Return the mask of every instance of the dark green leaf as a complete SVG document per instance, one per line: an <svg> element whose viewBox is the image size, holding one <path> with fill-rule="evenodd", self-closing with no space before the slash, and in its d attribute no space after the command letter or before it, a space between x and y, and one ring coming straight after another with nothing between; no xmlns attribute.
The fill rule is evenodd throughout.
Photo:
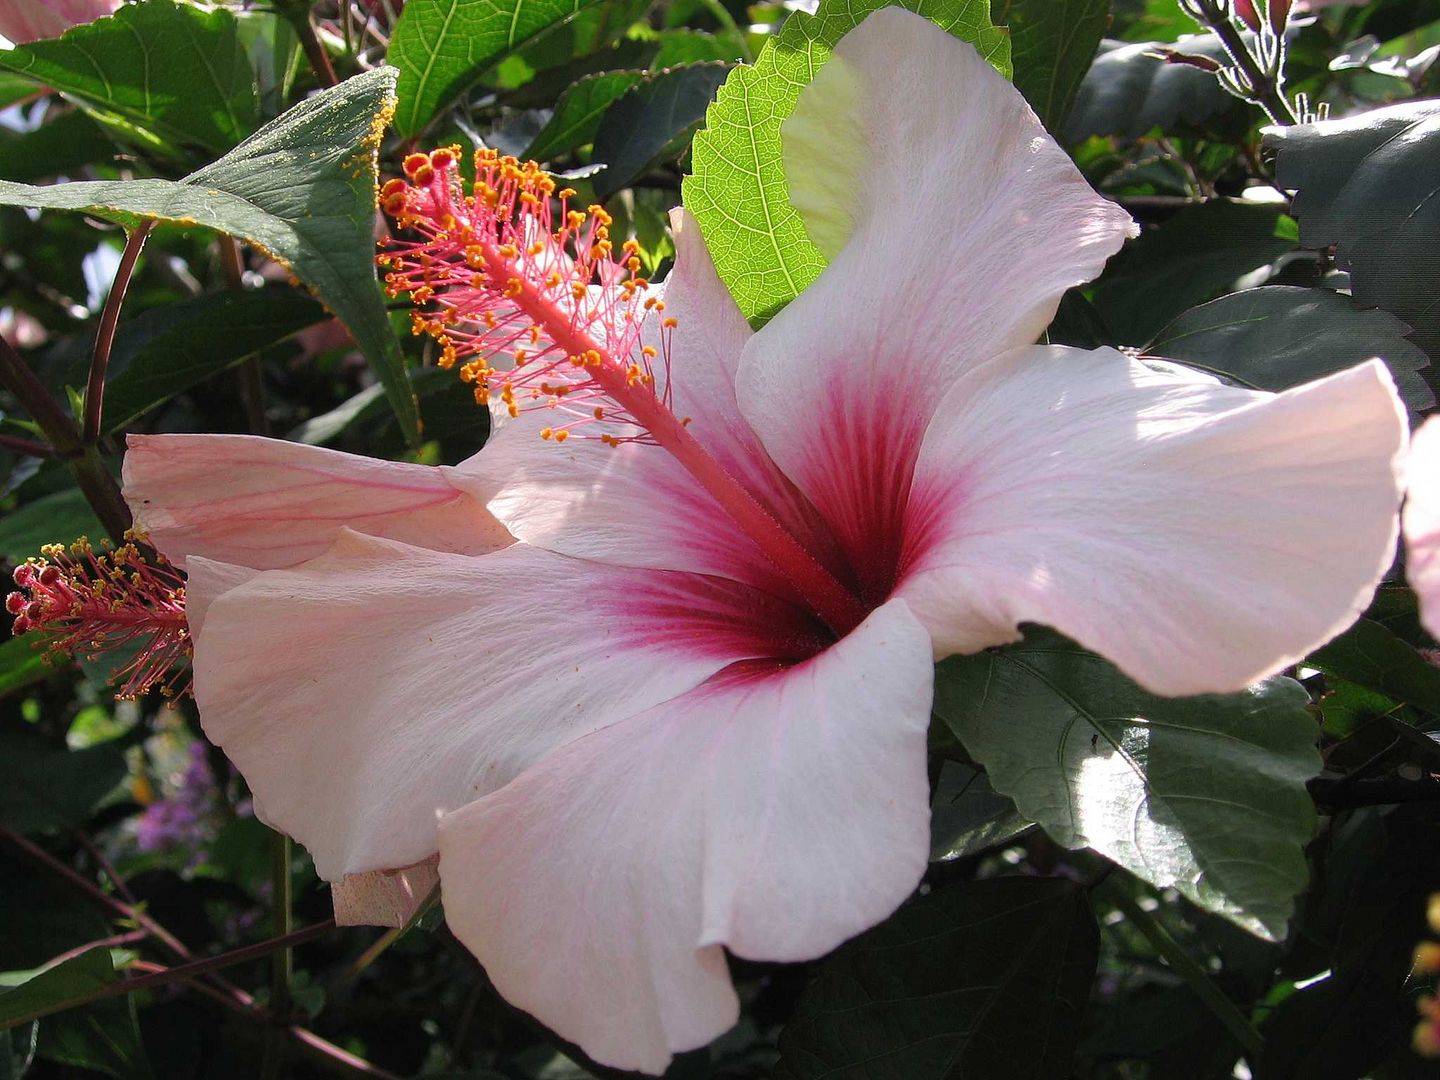
<svg viewBox="0 0 1440 1080"><path fill-rule="evenodd" d="M0 644L0 696L21 689L43 679L54 669L46 663L37 642L21 637L13 637Z"/></svg>
<svg viewBox="0 0 1440 1080"><path fill-rule="evenodd" d="M1301 973L1323 975L1286 997L1262 1029L1266 1049L1256 1071L1260 1080L1344 1080L1373 1075L1374 1067L1403 1048L1417 1017L1404 989L1417 944L1426 934L1424 918L1427 897L1440 887L1440 835L1432 809L1408 805L1382 815L1372 808L1343 817L1327 838L1324 888L1307 908L1301 925L1308 939L1318 941L1326 952Z"/></svg>
<svg viewBox="0 0 1440 1080"><path fill-rule="evenodd" d="M1110 16L1110 0L993 0L991 16L996 23L1009 26L1015 83L1049 131L1060 131L1099 46Z"/></svg>
<svg viewBox="0 0 1440 1080"><path fill-rule="evenodd" d="M37 499L0 518L0 558L12 563L18 563L28 557L38 555L41 546L52 543L68 543L84 535L98 539L106 534L82 493L77 488L69 488Z"/></svg>
<svg viewBox="0 0 1440 1080"><path fill-rule="evenodd" d="M711 100L729 72L730 64L706 63L675 68L648 76L609 106L595 133L592 161L607 167L592 180L598 197L604 198L630 184L670 147L700 123Z"/></svg>
<svg viewBox="0 0 1440 1080"><path fill-rule="evenodd" d="M1278 148L1277 183L1297 190L1293 209L1301 224L1300 241L1309 248L1336 246L1337 263L1351 270L1352 293L1359 302L1381 306L1411 325L1413 341L1433 357L1440 356L1440 251L1440 200L1436 196L1440 165L1440 102L1428 100L1387 107L1346 119L1267 129L1266 144Z"/></svg>
<svg viewBox="0 0 1440 1080"><path fill-rule="evenodd" d="M1092 847L1157 887L1173 887L1196 903L1266 938L1283 938L1294 899L1309 879L1302 849L1315 829L1315 811L1304 784L1320 770L1316 725L1306 709L1309 695L1294 681L1277 677L1236 695L1162 698L1143 691L1110 664L1051 631L1032 627L1022 644L943 662L937 670L935 712L949 724L969 753L984 765L996 790L1014 798L1017 810L1068 848Z"/></svg>
<svg viewBox="0 0 1440 1080"><path fill-rule="evenodd" d="M417 136L443 108L473 84L494 63L530 39L568 19L594 0L412 0L406 3L390 39L388 61L400 70L395 126L401 135Z"/></svg>
<svg viewBox="0 0 1440 1080"><path fill-rule="evenodd" d="M798 10L789 15L780 32L767 41L754 64L734 68L706 115L706 127L693 139L693 172L683 183L684 203L696 217L721 277L747 318L756 323L769 318L817 277L826 264L789 199L782 161L780 125L793 112L800 93L827 59L836 42L872 12L888 5L885 0L827 0L813 16ZM929 18L960 39L973 43L983 56L1008 76L1010 69L1009 36L989 22L989 0L908 0L902 5Z"/></svg>
<svg viewBox="0 0 1440 1080"><path fill-rule="evenodd" d="M172 149L196 147L214 154L225 152L254 130L259 118L253 71L237 36L234 16L224 9L208 10L164 0L150 0L121 7L114 16L72 29L61 38L41 40L0 53L0 65L84 101L102 117L115 115L131 128L150 133Z"/></svg>
<svg viewBox="0 0 1440 1080"><path fill-rule="evenodd" d="M1189 310L1165 327L1145 350L1150 355L1179 360L1259 389L1280 390L1335 372L1377 356L1388 364L1403 400L1413 412L1424 410L1436 404L1434 394L1418 371L1428 365L1429 357L1406 338L1410 330L1398 319L1384 311L1362 309L1344 295L1325 290L1285 286L1266 286L1231 294Z"/></svg>
<svg viewBox="0 0 1440 1080"><path fill-rule="evenodd" d="M259 290L210 294L149 311L121 325L112 350L105 402L105 423L108 431L118 430L149 409L239 362L249 355L325 318L323 307L296 289L272 285Z"/></svg>
<svg viewBox="0 0 1440 1080"><path fill-rule="evenodd" d="M210 227L252 242L291 270L346 324L380 379L409 439L418 439L418 417L397 340L391 328L373 266L375 153L392 98L395 70L384 68L355 77L298 105L220 159L180 180L86 181L43 188L0 182L0 204L83 211L131 225L145 217Z"/></svg>
<svg viewBox="0 0 1440 1080"><path fill-rule="evenodd" d="M577 147L592 141L609 106L645 77L641 71L608 71L582 78L569 87L556 103L551 118L525 151L525 157L540 161L549 161Z"/></svg>
<svg viewBox="0 0 1440 1080"><path fill-rule="evenodd" d="M1137 138L1157 125L1168 126L1180 119L1195 124L1240 103L1221 88L1213 74L1189 65L1168 63L1155 53L1164 43L1105 41L1081 83L1063 130L1066 141L1076 142L1093 135ZM1205 56L1217 61L1225 58L1223 47L1212 35L1192 36L1173 45L1180 52Z"/></svg>
<svg viewBox="0 0 1440 1080"><path fill-rule="evenodd" d="M151 1074L143 1056L132 1006L126 998L115 998L80 1009L61 1013L41 1021L38 1055L50 1060L101 1072L121 1080L138 1080ZM27 973L5 973L0 979L25 978L9 989L0 990L0 1023L95 991L114 981L116 974L109 949L94 948L26 978Z"/></svg>
<svg viewBox="0 0 1440 1080"><path fill-rule="evenodd" d="M985 773L966 765L947 760L943 763L932 801L931 832L931 861L944 861L966 857L1016 837L1031 826L1016 810L1012 801L994 791Z"/></svg>
<svg viewBox="0 0 1440 1080"><path fill-rule="evenodd" d="M1295 223L1272 206L1217 199L1183 209L1165 223L1148 229L1115 260L1095 288L1093 302L1103 322L1116 335L1118 343L1136 345L1152 339L1173 317L1229 287L1243 274L1269 264L1296 246Z"/></svg>
<svg viewBox="0 0 1440 1080"><path fill-rule="evenodd" d="M840 950L802 996L794 1018L781 1034L777 1080L960 1080L968 1077L1046 1080L1067 1076L1097 960L1098 931L1082 887L1061 879L1008 877L949 887L922 898Z"/></svg>
<svg viewBox="0 0 1440 1080"><path fill-rule="evenodd" d="M24 99L34 96L37 92L36 86L32 80L8 71L0 70L0 107L7 107Z"/></svg>
<svg viewBox="0 0 1440 1080"><path fill-rule="evenodd" d="M1440 716L1440 669L1421 656L1415 649L1386 627L1369 619L1361 619L1345 633L1312 655L1308 662L1323 671L1383 695L1396 702L1407 702Z"/></svg>
<svg viewBox="0 0 1440 1080"><path fill-rule="evenodd" d="M110 743L77 750L54 747L25 732L0 731L0 822L17 831L31 833L80 824L94 807L123 781L128 772L123 754Z"/></svg>

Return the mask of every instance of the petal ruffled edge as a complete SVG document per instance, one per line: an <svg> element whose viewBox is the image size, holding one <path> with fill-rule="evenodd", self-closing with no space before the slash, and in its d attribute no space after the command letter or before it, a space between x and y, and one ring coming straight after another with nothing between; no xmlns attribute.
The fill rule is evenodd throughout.
<svg viewBox="0 0 1440 1080"><path fill-rule="evenodd" d="M514 541L478 499L448 483L440 468L374 459L287 441L242 435L131 435L123 465L124 493L138 526L163 553L183 569L190 555L261 569L281 569L323 554L343 527L458 554L483 554Z"/></svg>
<svg viewBox="0 0 1440 1080"><path fill-rule="evenodd" d="M928 636L902 602L891 602L827 652L794 667L730 671L694 691L567 745L494 794L445 816L440 829L440 870L447 921L504 996L607 1065L662 1073L672 1054L703 1045L732 1025L739 1011L721 946L751 959L813 959L888 915L915 888L927 864L929 843L926 738L934 683Z"/></svg>
<svg viewBox="0 0 1440 1080"><path fill-rule="evenodd" d="M1102 654L1151 692L1173 695L1237 691L1299 660L1349 625L1363 611L1394 556L1406 417L1384 364L1374 361L1279 394L1243 390L1173 370L1164 373L1113 351L1035 347L999 359L955 386L938 410L920 457L907 513L905 566L898 591L930 630L938 656L1014 641L1022 621L1048 624Z"/></svg>

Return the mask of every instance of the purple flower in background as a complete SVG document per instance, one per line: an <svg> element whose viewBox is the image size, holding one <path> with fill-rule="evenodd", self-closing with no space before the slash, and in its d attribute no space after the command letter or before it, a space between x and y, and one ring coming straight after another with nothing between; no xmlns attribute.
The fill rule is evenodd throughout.
<svg viewBox="0 0 1440 1080"><path fill-rule="evenodd" d="M147 807L136 824L136 841L140 850L149 853L176 846L197 847L208 839L210 832L208 821L215 802L216 785L214 776L206 756L206 744L197 740L188 748L189 762L173 795L159 799Z"/></svg>

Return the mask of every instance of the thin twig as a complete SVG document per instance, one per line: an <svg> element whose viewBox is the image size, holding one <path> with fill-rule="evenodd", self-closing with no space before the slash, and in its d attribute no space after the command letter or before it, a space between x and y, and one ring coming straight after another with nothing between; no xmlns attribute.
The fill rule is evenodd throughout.
<svg viewBox="0 0 1440 1080"><path fill-rule="evenodd" d="M326 920L280 938L274 938L210 957L131 978L108 983L90 992L58 1002L51 1002L16 1016L0 1020L0 1030L25 1024L52 1014L98 1001L177 981L186 981L208 973L265 956L279 949L286 949L334 930L334 920Z"/></svg>
<svg viewBox="0 0 1440 1080"><path fill-rule="evenodd" d="M51 447L43 443L21 437L0 434L0 448L38 458L53 458L55 454Z"/></svg>
<svg viewBox="0 0 1440 1080"><path fill-rule="evenodd" d="M120 918L131 922L150 933L173 954L182 959L189 959L192 955L188 948L164 928L139 909L108 894L65 864L23 836L0 824L0 839L46 869L51 873L84 894L94 902L108 909Z"/></svg>
<svg viewBox="0 0 1440 1080"><path fill-rule="evenodd" d="M128 234L126 243L102 312L93 350L86 393L83 441L86 445L94 445L100 439L105 384L109 358L118 324L121 307L137 262L155 222L147 218Z"/></svg>
<svg viewBox="0 0 1440 1080"><path fill-rule="evenodd" d="M1253 92L1250 100L1261 107L1273 122L1280 125L1291 125L1298 122L1298 117L1281 89L1279 75L1262 70L1254 55L1234 25L1223 10L1211 0L1195 0L1192 14L1214 32Z"/></svg>
<svg viewBox="0 0 1440 1080"><path fill-rule="evenodd" d="M270 436L262 368L259 353L252 353L240 363L241 396L251 434ZM231 290L237 292L243 291L243 265L239 241L233 236L222 234L219 238L219 243L222 271Z"/></svg>
<svg viewBox="0 0 1440 1080"><path fill-rule="evenodd" d="M289 837L277 831L271 834L271 874L273 915L272 932L281 941L292 933L291 842ZM276 1018L283 1022L287 1019L291 1009L291 987L293 975L293 954L288 947L272 953L272 965L270 1009ZM279 1080L284 1070L286 1044L277 1034L266 1041L260 1080Z"/></svg>
<svg viewBox="0 0 1440 1080"><path fill-rule="evenodd" d="M311 16L309 3L302 0L289 0L281 5L282 12L294 28L310 65L323 85L329 87L337 85L339 81L330 58L318 36Z"/></svg>
<svg viewBox="0 0 1440 1080"><path fill-rule="evenodd" d="M310 1064L341 1077L367 1077L373 1080L401 1080L397 1076L350 1053L301 1026L292 1025L282 1030L294 1041L300 1053ZM186 985L246 1019L273 1022L273 1017L249 995L237 989L232 996L200 980L187 979ZM144 961L136 961L131 965L132 969L155 973L172 970L161 965Z"/></svg>
<svg viewBox="0 0 1440 1080"><path fill-rule="evenodd" d="M111 883L126 903L133 905L138 902L125 880L97 845L79 827L70 831L75 839L85 850L96 865L109 879Z"/></svg>
<svg viewBox="0 0 1440 1080"><path fill-rule="evenodd" d="M109 472L94 445L83 445L80 432L72 417L58 403L8 341L0 336L0 383L16 398L42 431L50 444L53 456L64 461L71 470L77 484L111 537L120 542L131 525L130 512L113 477Z"/></svg>

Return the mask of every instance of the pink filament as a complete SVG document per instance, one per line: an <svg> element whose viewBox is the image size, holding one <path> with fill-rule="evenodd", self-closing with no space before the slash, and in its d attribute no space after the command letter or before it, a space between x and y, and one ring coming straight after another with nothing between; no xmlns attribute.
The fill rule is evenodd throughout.
<svg viewBox="0 0 1440 1080"><path fill-rule="evenodd" d="M17 635L32 633L47 636L50 655L88 656L90 660L138 644L138 652L112 672L112 681L123 683L116 697L134 699L157 687L168 697L183 693L189 688L192 645L185 617L185 588L182 574L157 554L144 555L133 542L99 554L83 538L68 549L54 544L43 549L44 557L27 561L13 572L17 590L6 597L6 610L15 617L11 632Z"/></svg>

